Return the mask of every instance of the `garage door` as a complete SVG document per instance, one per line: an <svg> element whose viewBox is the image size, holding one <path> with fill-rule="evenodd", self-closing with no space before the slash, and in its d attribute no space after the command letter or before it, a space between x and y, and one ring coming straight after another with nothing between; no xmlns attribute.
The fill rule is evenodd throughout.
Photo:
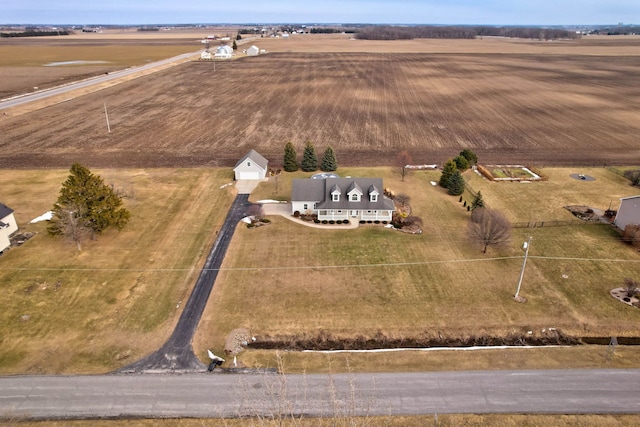
<svg viewBox="0 0 640 427"><path fill-rule="evenodd" d="M240 172L240 176L239 179L244 180L256 180L260 179L259 174L258 172Z"/></svg>

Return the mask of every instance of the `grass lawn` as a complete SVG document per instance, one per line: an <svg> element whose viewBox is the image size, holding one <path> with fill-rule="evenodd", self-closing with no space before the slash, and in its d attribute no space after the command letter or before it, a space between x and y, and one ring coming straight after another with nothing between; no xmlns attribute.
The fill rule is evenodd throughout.
<svg viewBox="0 0 640 427"><path fill-rule="evenodd" d="M27 224L31 220L52 208L62 183L69 174L68 170L0 171L2 202L13 208L19 227L38 234L20 247L12 248L0 257L0 307L0 374L23 373L91 373L106 372L130 363L159 348L172 331L215 236L214 230L222 224L233 197L233 190L220 188L228 179L228 171L221 169L154 169L150 170L95 170L108 184L112 183L130 194L123 202L132 213L131 221L122 232L108 231L93 241L84 242L82 252L78 252L73 243L46 235L46 223Z"/></svg>
<svg viewBox="0 0 640 427"><path fill-rule="evenodd" d="M270 226L257 229L239 228L230 248L202 321L194 345L197 354L204 356L208 347L221 352L225 335L234 328L245 327L257 336L313 336L323 331L335 337L355 336L374 337L379 331L389 337L491 335L540 331L551 326L573 335L636 335L640 310L621 304L609 296L609 290L620 285L624 277L640 277L640 258L635 250L619 241L615 232L608 226L583 226L528 229L514 229L511 246L498 250L491 247L486 255L468 243L465 232L469 214L457 199L429 182L439 180L439 171L415 171L401 182L398 170L387 168L371 169L339 169L340 176L380 176L391 191L409 194L414 215L424 220L424 234L408 235L379 227L365 226L355 230L322 230L295 224L284 218L274 217ZM607 208L610 201L636 192L620 177L604 169L581 168L576 171L594 176L597 181L583 182L569 178L574 169L544 169L550 181L527 184L488 182L468 171L465 176L476 190L481 190L488 205L502 211L513 221L573 219L563 205L578 204ZM512 301L522 264L521 244L531 234L533 240L521 294L529 299L525 305ZM255 193L256 199L276 198L274 183L267 183ZM286 187L285 181L300 174L283 174L279 183L280 192Z"/></svg>

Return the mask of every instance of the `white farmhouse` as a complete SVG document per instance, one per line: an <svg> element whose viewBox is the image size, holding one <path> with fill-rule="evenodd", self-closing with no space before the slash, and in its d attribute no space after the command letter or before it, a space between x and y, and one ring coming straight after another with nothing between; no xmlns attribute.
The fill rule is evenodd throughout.
<svg viewBox="0 0 640 427"><path fill-rule="evenodd" d="M202 53L201 51L200 59L203 60L211 60L212 58L211 52L207 51L203 51Z"/></svg>
<svg viewBox="0 0 640 427"><path fill-rule="evenodd" d="M220 46L216 49L216 53L214 54L214 58L219 59L227 59L231 58L233 54L233 50L232 47L225 45L221 46Z"/></svg>
<svg viewBox="0 0 640 427"><path fill-rule="evenodd" d="M624 230L627 225L640 225L640 195L638 196L634 196L621 198L621 204L618 210L614 223L619 229Z"/></svg>
<svg viewBox="0 0 640 427"><path fill-rule="evenodd" d="M239 161L234 168L235 180L257 180L265 178L268 169L268 160L254 150L252 149Z"/></svg>
<svg viewBox="0 0 640 427"><path fill-rule="evenodd" d="M255 56L259 55L260 51L259 48L254 45L253 44L250 48L246 49L246 54L249 56Z"/></svg>
<svg viewBox="0 0 640 427"><path fill-rule="evenodd" d="M0 253L6 249L10 246L10 241L9 236L19 229L13 214L14 210L1 203L0 204Z"/></svg>
<svg viewBox="0 0 640 427"><path fill-rule="evenodd" d="M327 178L325 179L293 179L292 184L292 215L296 212L303 214L316 214L319 220L342 220L349 219L377 221L391 221L395 209L394 202L383 195L383 182L381 178Z"/></svg>

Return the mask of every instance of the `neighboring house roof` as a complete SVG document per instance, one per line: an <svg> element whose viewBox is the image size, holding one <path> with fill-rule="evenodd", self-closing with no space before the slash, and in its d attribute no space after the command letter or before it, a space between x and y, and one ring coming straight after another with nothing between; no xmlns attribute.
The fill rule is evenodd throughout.
<svg viewBox="0 0 640 427"><path fill-rule="evenodd" d="M268 165L268 160L261 155L256 151L252 149L241 159L235 165L234 169L243 164L245 161L250 160L252 161L264 170L266 170Z"/></svg>
<svg viewBox="0 0 640 427"><path fill-rule="evenodd" d="M328 178L326 179L294 179L292 183L292 201L303 201L316 202L316 209L334 209L345 210L349 209L370 210L394 210L395 208L393 201L385 197L376 197L377 201L371 201L369 195L372 194L379 195L378 188L383 188L382 178ZM361 191L362 196L359 201L353 201L349 200L348 193L354 190ZM332 201L331 194L338 191L341 195L338 201ZM368 190L366 192L362 191L362 187Z"/></svg>
<svg viewBox="0 0 640 427"><path fill-rule="evenodd" d="M0 203L0 219L2 219L6 217L14 212L15 211L2 203Z"/></svg>
<svg viewBox="0 0 640 427"><path fill-rule="evenodd" d="M638 198L640 198L640 195L635 195L637 196L632 196L620 198L621 201L633 199Z"/></svg>

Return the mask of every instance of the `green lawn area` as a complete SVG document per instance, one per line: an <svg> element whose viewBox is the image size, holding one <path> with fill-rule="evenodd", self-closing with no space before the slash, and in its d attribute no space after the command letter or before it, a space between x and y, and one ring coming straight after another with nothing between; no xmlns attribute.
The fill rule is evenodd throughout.
<svg viewBox="0 0 640 427"><path fill-rule="evenodd" d="M339 169L340 176L381 176L388 189L411 196L412 214L423 218L424 234L409 235L379 227L365 226L355 230L325 230L305 227L275 216L270 226L257 229L238 228L203 318L194 347L199 355L206 355L206 347L222 351L224 336L235 327L247 327L257 336L313 336L323 331L334 336L374 336L379 332L391 337L436 336L500 335L555 327L568 334L585 336L636 335L640 310L619 303L609 296L609 290L622 284L623 277L640 277L640 258L634 249L619 241L615 232L608 225L514 229L511 244L502 250L490 249L486 255L469 243L465 233L469 215L455 197L447 195L444 189L429 183L439 179L439 171L413 171L402 183L396 170L388 168ZM637 193L624 179L604 169L579 168L578 172L594 176L597 181L585 182L572 179L573 169L544 169L550 181L525 184L487 181L469 171L465 175L475 190L481 190L488 205L504 212L511 221L574 219L563 205L582 204L607 209L611 200L615 209L618 198ZM515 303L513 299L522 263L522 243L531 234L533 240L521 294L529 300L526 304ZM257 190L252 199L276 198L274 182L269 182ZM287 181L300 173L280 176L279 189L283 193Z"/></svg>
<svg viewBox="0 0 640 427"><path fill-rule="evenodd" d="M234 195L230 189L219 189L228 179L228 171L220 169L151 169L147 170L94 170L104 181L130 194L123 203L133 216L123 232L108 231L95 240L84 242L82 252L78 252L73 243L46 235L46 223L28 224L30 220L51 209L62 183L69 174L68 170L0 171L2 202L13 208L19 227L38 234L20 247L12 248L0 257L0 307L0 373L92 373L109 371L130 363L159 348L170 334L193 285L215 236L215 230L222 224Z"/></svg>

